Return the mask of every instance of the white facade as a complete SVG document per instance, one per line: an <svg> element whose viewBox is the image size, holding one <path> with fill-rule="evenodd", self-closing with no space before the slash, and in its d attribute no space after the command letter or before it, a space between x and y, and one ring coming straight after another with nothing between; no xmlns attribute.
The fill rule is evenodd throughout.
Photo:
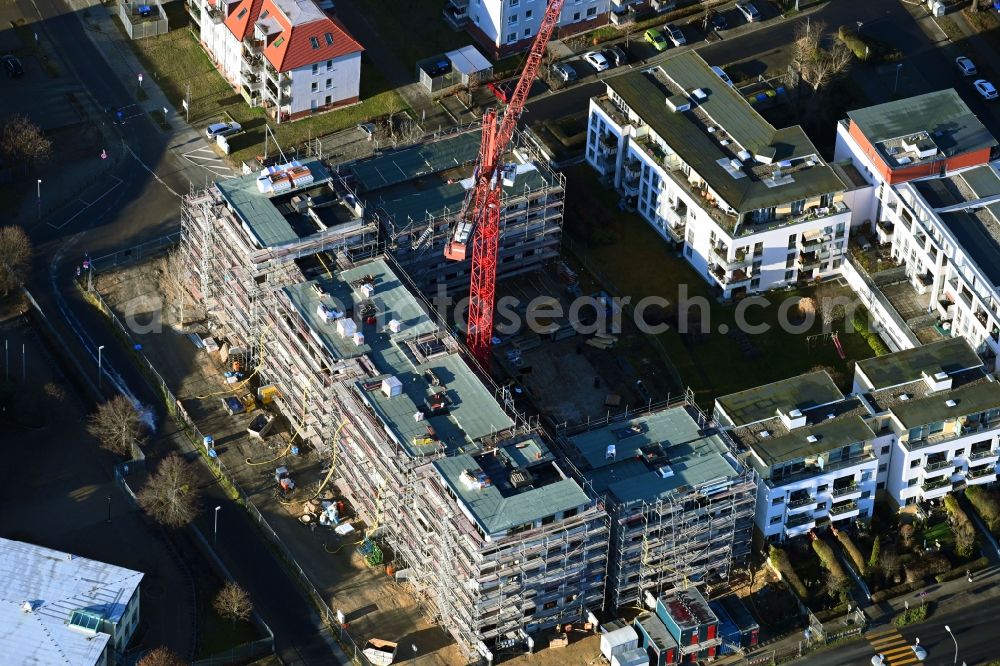
<svg viewBox="0 0 1000 666"><path fill-rule="evenodd" d="M290 81L288 98L284 100L283 111L293 115L327 106L345 100L359 97L361 66L361 53L351 53L339 58L309 65L292 70L288 74Z"/></svg>
<svg viewBox="0 0 1000 666"><path fill-rule="evenodd" d="M497 47L531 38L538 32L547 4L544 0L469 0L467 11L470 21ZM605 16L609 11L611 0L566 0L562 10L559 24L561 28Z"/></svg>
<svg viewBox="0 0 1000 666"><path fill-rule="evenodd" d="M590 104L586 160L596 170L608 178L625 199L665 240L683 246L683 255L705 279L719 288L725 299L741 292L760 292L804 280L812 280L838 274L843 263L851 221L851 210L844 204L842 191L786 203L788 211L772 210L772 214L787 214L790 219L767 224L738 225L739 233L732 231L732 217L721 213L717 205L726 205L709 183L670 148L670 137L660 137L633 111L627 116L607 99L592 98ZM707 196L695 196L697 188L703 188Z"/></svg>

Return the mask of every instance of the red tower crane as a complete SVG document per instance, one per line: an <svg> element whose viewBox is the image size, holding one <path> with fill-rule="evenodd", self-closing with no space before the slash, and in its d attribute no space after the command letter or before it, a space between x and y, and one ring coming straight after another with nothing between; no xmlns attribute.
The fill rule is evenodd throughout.
<svg viewBox="0 0 1000 666"><path fill-rule="evenodd" d="M511 140L519 117L522 112L533 81L538 72L549 40L558 22L564 0L551 0L548 4L539 29L528 53L523 70L501 118L495 108L487 109L482 120L482 137L478 160L474 172L474 188L467 197L444 251L446 259L460 261L466 258L468 240L472 238L472 253L467 343L472 354L485 369L489 367L492 336L502 190L506 174L501 160Z"/></svg>

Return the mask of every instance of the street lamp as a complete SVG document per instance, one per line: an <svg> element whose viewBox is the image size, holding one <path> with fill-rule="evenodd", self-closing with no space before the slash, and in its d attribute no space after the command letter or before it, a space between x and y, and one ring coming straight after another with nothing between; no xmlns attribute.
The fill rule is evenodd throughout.
<svg viewBox="0 0 1000 666"><path fill-rule="evenodd" d="M98 387L100 391L102 384L102 350L106 346L102 345L98 347Z"/></svg>
<svg viewBox="0 0 1000 666"><path fill-rule="evenodd" d="M958 647L957 640L954 635L952 631L948 625L945 625L944 628L949 634L952 638L952 639L955 644L955 654L953 662L955 664L957 664L958 651Z"/></svg>
<svg viewBox="0 0 1000 666"><path fill-rule="evenodd" d="M40 220L41 214L41 197L40 188L42 181L41 179L37 179L37 199L38 217Z"/></svg>
<svg viewBox="0 0 1000 666"><path fill-rule="evenodd" d="M218 513L222 506L216 506L214 510L214 516L213 539L214 544L217 540L218 522Z"/></svg>

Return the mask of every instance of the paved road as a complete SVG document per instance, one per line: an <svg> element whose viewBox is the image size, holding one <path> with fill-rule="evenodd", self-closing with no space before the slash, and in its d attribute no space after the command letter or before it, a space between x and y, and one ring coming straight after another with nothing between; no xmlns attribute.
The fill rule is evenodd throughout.
<svg viewBox="0 0 1000 666"><path fill-rule="evenodd" d="M991 628L994 621L993 612L995 601L989 600L982 603L966 605L958 609L940 614L933 614L927 622L901 629L900 633L910 646L917 638L928 653L926 664L939 665L952 664L955 656L955 644L943 627L947 624L953 631L959 647L957 664L965 663L969 666L984 664L1000 655L996 635ZM870 659L876 652L867 639L831 649L796 661L804 666L870 666ZM874 628L871 633L877 633L880 628Z"/></svg>

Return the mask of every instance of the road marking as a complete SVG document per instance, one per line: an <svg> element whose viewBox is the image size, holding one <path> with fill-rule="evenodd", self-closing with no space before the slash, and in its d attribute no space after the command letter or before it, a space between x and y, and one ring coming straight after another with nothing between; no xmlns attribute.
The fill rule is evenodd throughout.
<svg viewBox="0 0 1000 666"><path fill-rule="evenodd" d="M47 223L47 225L57 230L60 230L72 222L73 220L95 204L122 184L123 180L113 175L109 177L117 182L91 202L87 202L81 198L77 200L84 203L84 207L60 225L56 225L51 222Z"/></svg>
<svg viewBox="0 0 1000 666"><path fill-rule="evenodd" d="M909 643L894 626L866 633L865 638L877 654L881 654L885 659L886 666L905 666L919 662Z"/></svg>
<svg viewBox="0 0 1000 666"><path fill-rule="evenodd" d="M215 176L230 177L235 173L211 148L203 146L192 150L182 154L182 157L194 165L204 168Z"/></svg>

